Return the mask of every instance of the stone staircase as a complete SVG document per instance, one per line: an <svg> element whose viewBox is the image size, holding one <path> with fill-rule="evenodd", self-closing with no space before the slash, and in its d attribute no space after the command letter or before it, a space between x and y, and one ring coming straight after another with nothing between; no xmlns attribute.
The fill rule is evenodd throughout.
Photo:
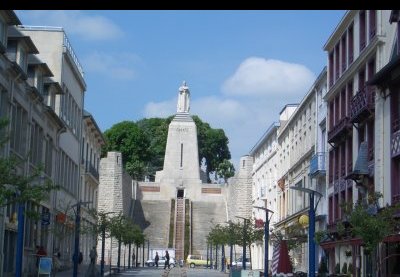
<svg viewBox="0 0 400 277"><path fill-rule="evenodd" d="M185 202L184 198L177 198L176 203L175 236L175 257L178 262L180 259L184 259L184 237L185 215Z"/></svg>
<svg viewBox="0 0 400 277"><path fill-rule="evenodd" d="M135 202L135 208L133 214L134 223L138 224L144 231L145 237L151 238L150 243L150 248L168 248L169 227L170 221L171 201L153 200L143 200Z"/></svg>
<svg viewBox="0 0 400 277"><path fill-rule="evenodd" d="M206 237L210 231L212 227L219 223L220 224L224 224L227 220L226 209L224 201L218 202L214 202L192 201L192 226L192 254L198 254L206 256L206 252L207 246Z"/></svg>

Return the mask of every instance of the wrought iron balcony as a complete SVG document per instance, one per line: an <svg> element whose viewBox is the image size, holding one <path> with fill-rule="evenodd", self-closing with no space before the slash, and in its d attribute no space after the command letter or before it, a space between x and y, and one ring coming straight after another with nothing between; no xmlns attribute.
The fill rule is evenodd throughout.
<svg viewBox="0 0 400 277"><path fill-rule="evenodd" d="M99 178L99 173L95 167L90 164L88 164L86 168L86 172L91 174L94 178L98 180Z"/></svg>
<svg viewBox="0 0 400 277"><path fill-rule="evenodd" d="M393 133L392 132L391 143L391 156L392 158L396 157L400 155L400 130L398 130Z"/></svg>
<svg viewBox="0 0 400 277"><path fill-rule="evenodd" d="M321 176L326 174L326 169L325 156L325 152L317 152L311 159L310 164L310 168L309 175L312 177Z"/></svg>
<svg viewBox="0 0 400 277"><path fill-rule="evenodd" d="M365 88L359 91L358 91L356 95L354 95L351 101L351 122L355 123L359 123L366 119L369 116L374 113L375 107L375 90L373 89L365 89Z"/></svg>
<svg viewBox="0 0 400 277"><path fill-rule="evenodd" d="M330 143L334 143L340 140L344 134L345 135L352 127L350 121L348 117L343 117L328 133L328 142Z"/></svg>

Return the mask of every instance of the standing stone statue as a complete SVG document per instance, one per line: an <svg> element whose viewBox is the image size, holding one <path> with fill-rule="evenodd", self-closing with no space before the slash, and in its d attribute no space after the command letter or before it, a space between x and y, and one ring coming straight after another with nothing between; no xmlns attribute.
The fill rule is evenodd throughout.
<svg viewBox="0 0 400 277"><path fill-rule="evenodd" d="M188 113L190 109L190 93L188 85L187 87L185 80L182 85L179 89L178 101L177 110L178 113Z"/></svg>

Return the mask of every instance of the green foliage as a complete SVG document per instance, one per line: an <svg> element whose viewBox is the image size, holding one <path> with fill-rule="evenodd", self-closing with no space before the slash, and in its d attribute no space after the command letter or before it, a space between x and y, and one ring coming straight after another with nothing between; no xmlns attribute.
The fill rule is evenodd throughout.
<svg viewBox="0 0 400 277"><path fill-rule="evenodd" d="M174 230L175 224L174 226L175 216L175 199L171 199L171 203L170 220L169 237L168 248L172 248L173 244Z"/></svg>
<svg viewBox="0 0 400 277"><path fill-rule="evenodd" d="M132 177L140 180L146 175L154 175L156 171L161 170L163 166L169 124L172 120L173 116L166 118L156 118L142 119L136 122L130 121L124 121L116 124L103 133L107 143L102 149L102 156L104 157L108 151L118 151L122 153L124 166L126 170ZM199 162L201 163L204 157L206 161L206 165L208 180L210 183L209 173L216 172L219 165L222 163L226 164L223 160L229 160L231 156L228 146L229 141L222 129L212 129L209 124L204 122L197 116L192 116L197 126L197 131L199 151ZM227 177L232 170L225 171Z"/></svg>
<svg viewBox="0 0 400 277"><path fill-rule="evenodd" d="M353 266L351 262L348 264L347 274L349 275L353 273Z"/></svg>
<svg viewBox="0 0 400 277"><path fill-rule="evenodd" d="M50 191L60 188L58 186L54 185L50 179L42 178L43 170L43 165L33 169L27 176L18 174L17 169L27 160L21 160L14 156L6 157L8 156L0 156L0 207L4 207L11 204L25 203L25 202L30 201L38 203L49 198ZM0 141L0 150L3 149L9 138L8 134L6 132L6 128L8 125L8 120L2 118L0 121L0 132L1 136Z"/></svg>
<svg viewBox="0 0 400 277"><path fill-rule="evenodd" d="M382 196L382 194L378 192L370 194L368 198L369 205L361 202L357 204L348 216L352 235L359 237L363 240L365 250L369 253L375 250L379 243L387 236L394 233L396 228L398 227L398 222L394 218L395 215L400 207L398 204L390 207L386 207L375 214L370 212L371 211L367 208L372 205L377 205L378 201Z"/></svg>
<svg viewBox="0 0 400 277"><path fill-rule="evenodd" d="M149 138L145 134L137 125L134 121L124 121L114 125L109 129L104 132L104 135L107 143L102 149L102 156L105 156L108 151L118 151L122 153L122 159L126 170L133 178L142 179L144 174L146 165L150 160L151 154L149 150L150 144Z"/></svg>
<svg viewBox="0 0 400 277"><path fill-rule="evenodd" d="M209 173L214 172L217 170L219 164L223 162L225 159L230 160L231 156L228 146L229 141L224 132L223 129L215 129L211 128L209 124L202 121L198 116L194 115L192 117L196 124L197 128L198 141L199 153L199 160L200 164L204 157L206 161L206 171L208 180L210 183Z"/></svg>
<svg viewBox="0 0 400 277"><path fill-rule="evenodd" d="M298 222L296 222L296 223L286 228L286 232L285 233L287 241L288 250L296 249L300 247L301 247L302 244L307 242L307 235L303 226Z"/></svg>
<svg viewBox="0 0 400 277"><path fill-rule="evenodd" d="M340 265L338 262L335 266L335 272L336 274L340 274Z"/></svg>
<svg viewBox="0 0 400 277"><path fill-rule="evenodd" d="M315 243L319 245L323 240L326 236L327 235L327 231L325 230L319 230L321 231L316 231L315 234L314 238L315 242Z"/></svg>
<svg viewBox="0 0 400 277"><path fill-rule="evenodd" d="M347 274L347 264L348 263L344 262L342 268L342 272L343 274Z"/></svg>
<svg viewBox="0 0 400 277"><path fill-rule="evenodd" d="M225 159L218 165L217 170L217 175L223 178L225 183L227 183L227 179L234 176L235 172L235 169L233 165L229 160Z"/></svg>
<svg viewBox="0 0 400 277"><path fill-rule="evenodd" d="M137 121L137 126L142 130L145 135L150 141L150 145L149 149L150 155L150 159L146 165L145 170L145 175L155 175L156 171L163 169L163 164L168 133L169 124L172 120L174 116L171 116L167 118L145 118Z"/></svg>
<svg viewBox="0 0 400 277"><path fill-rule="evenodd" d="M326 257L324 255L321 259L318 270L318 273L322 275L323 274L328 272Z"/></svg>
<svg viewBox="0 0 400 277"><path fill-rule="evenodd" d="M235 223L230 221L229 224L224 225L218 224L213 227L209 233L207 237L208 241L214 244L223 245L232 245L236 244L243 245L243 238L245 234L246 245L249 245L255 242L263 239L264 231L261 227L261 229L255 228L255 223L251 220L247 220L246 224L246 228L244 228L243 222L239 222Z"/></svg>
<svg viewBox="0 0 400 277"><path fill-rule="evenodd" d="M189 199L185 199L185 229L184 248L184 257L187 257L189 253L190 245L190 206Z"/></svg>

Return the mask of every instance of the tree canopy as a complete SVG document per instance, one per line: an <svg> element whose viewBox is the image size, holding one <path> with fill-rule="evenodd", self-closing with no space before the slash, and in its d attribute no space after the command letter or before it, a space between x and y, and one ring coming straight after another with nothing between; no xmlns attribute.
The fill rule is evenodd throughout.
<svg viewBox="0 0 400 277"><path fill-rule="evenodd" d="M105 147L103 147L103 157L109 151L118 151L122 153L124 166L127 171L132 177L140 179L147 175L150 176L155 175L155 172L163 168L164 158L169 125L173 118L173 116L166 118L145 118L136 122L130 121L124 121L114 125L104 133L107 142ZM234 170L233 166L229 161L231 155L228 146L229 141L223 129L214 129L207 123L202 121L197 115L191 116L196 124L197 130L199 153L199 163L202 164L203 159L205 160L207 177L210 183L210 173L215 173L225 179L233 176Z"/></svg>
<svg viewBox="0 0 400 277"><path fill-rule="evenodd" d="M136 123L132 121L124 121L114 125L103 133L107 142L105 146L102 149L102 156L105 156L108 151L118 151L122 153L122 158L125 169L133 178L139 178L143 176L146 165L150 160L150 141L142 129L140 129Z"/></svg>
<svg viewBox="0 0 400 277"><path fill-rule="evenodd" d="M58 186L54 185L51 180L47 179L41 177L43 173L43 166L40 166L32 170L29 175L20 175L16 169L18 165L25 162L18 159L13 156L0 156L0 208L11 204L20 203L24 203L28 201L39 202L48 198L50 190L58 189ZM7 119L1 118L0 121L0 149L3 149L9 138L9 137L5 130L9 122Z"/></svg>

